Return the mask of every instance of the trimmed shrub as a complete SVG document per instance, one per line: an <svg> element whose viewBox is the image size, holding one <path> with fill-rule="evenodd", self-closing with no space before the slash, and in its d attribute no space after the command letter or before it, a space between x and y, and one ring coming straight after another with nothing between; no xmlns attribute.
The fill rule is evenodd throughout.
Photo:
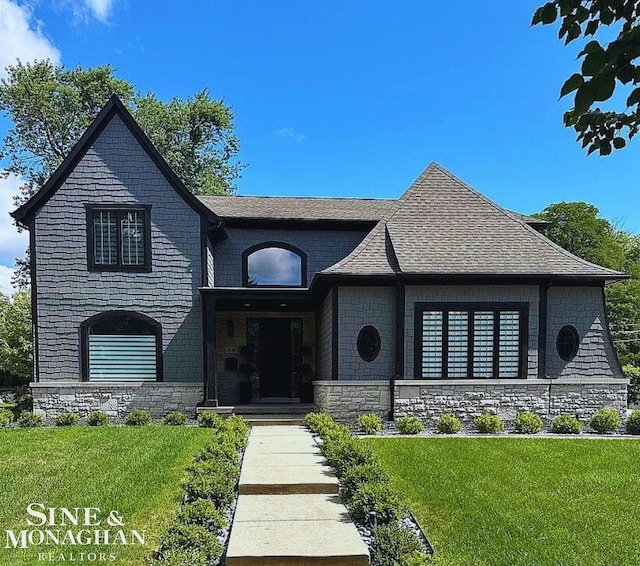
<svg viewBox="0 0 640 566"><path fill-rule="evenodd" d="M322 454L326 459L329 465L334 468L338 477L341 478L345 471L349 468L354 466L372 463L375 458L371 448L352 436L345 436L333 441L324 441L320 448Z"/></svg>
<svg viewBox="0 0 640 566"><path fill-rule="evenodd" d="M560 415L553 419L550 432L558 434L580 434L583 428L581 423L577 418L567 415Z"/></svg>
<svg viewBox="0 0 640 566"><path fill-rule="evenodd" d="M212 460L206 462L202 461L194 463L189 469L190 476L185 486L186 494L192 499L210 499L214 504L219 509L230 505L235 499L235 489L237 481L239 477L239 469L228 462L222 461Z"/></svg>
<svg viewBox="0 0 640 566"><path fill-rule="evenodd" d="M459 433L462 429L462 424L460 420L451 413L446 413L439 416L437 423L437 429L439 433L448 434L455 434Z"/></svg>
<svg viewBox="0 0 640 566"><path fill-rule="evenodd" d="M634 410L628 418L626 422L626 432L630 434L636 435L640 435L640 410Z"/></svg>
<svg viewBox="0 0 640 566"><path fill-rule="evenodd" d="M628 386L628 404L636 404L640 398L640 368L630 364L622 366L623 376L630 380L630 384Z"/></svg>
<svg viewBox="0 0 640 566"><path fill-rule="evenodd" d="M163 425L177 426L181 426L187 424L187 418L185 414L180 411L172 411L163 417L161 421Z"/></svg>
<svg viewBox="0 0 640 566"><path fill-rule="evenodd" d="M223 547L219 544L215 535L206 528L200 525L194 524L185 524L175 523L169 527L165 533L161 536L161 542L163 550L163 555L182 554L191 552L195 552L196 556L201 555L205 557L206 561L211 561L216 560L222 555Z"/></svg>
<svg viewBox="0 0 640 566"><path fill-rule="evenodd" d="M528 412L523 412L518 415L513 426L517 432L523 434L535 434L541 432L542 428L542 420L538 415Z"/></svg>
<svg viewBox="0 0 640 566"><path fill-rule="evenodd" d="M195 501L184 505L177 517L177 520L185 524L193 524L205 527L216 534L219 534L228 524L224 517L211 500L205 499L198 499Z"/></svg>
<svg viewBox="0 0 640 566"><path fill-rule="evenodd" d="M125 425L130 426L145 426L151 424L152 420L150 411L141 409L134 409L126 415L125 420Z"/></svg>
<svg viewBox="0 0 640 566"><path fill-rule="evenodd" d="M197 421L199 426L205 428L219 428L223 422L223 418L218 414L211 411L206 411L198 414Z"/></svg>
<svg viewBox="0 0 640 566"><path fill-rule="evenodd" d="M304 419L304 424L314 433L323 436L323 432L329 428L336 425L336 424L332 417L327 413L317 412L319 413L308 413Z"/></svg>
<svg viewBox="0 0 640 566"><path fill-rule="evenodd" d="M238 415L233 415L225 418L221 426L221 432L227 432L230 434L229 439L235 443L238 449L246 447L250 428L245 419Z"/></svg>
<svg viewBox="0 0 640 566"><path fill-rule="evenodd" d="M168 548L162 552L162 556L151 561L151 564L161 564L164 566L208 566L209 560L205 551L203 550L188 548Z"/></svg>
<svg viewBox="0 0 640 566"><path fill-rule="evenodd" d="M225 461L235 465L240 465L240 455L235 442L225 436L220 435L213 441L207 443L196 457L195 461L208 461L212 460Z"/></svg>
<svg viewBox="0 0 640 566"><path fill-rule="evenodd" d="M2 409L0 412L0 428L8 427L14 419L14 415L12 411L8 409Z"/></svg>
<svg viewBox="0 0 640 566"><path fill-rule="evenodd" d="M363 484L356 490L348 504L349 511L353 519L362 524L369 524L378 525L387 524L401 519L405 517L407 513L407 507L402 495L398 492L388 483L373 483L371 484Z"/></svg>
<svg viewBox="0 0 640 566"><path fill-rule="evenodd" d="M390 477L379 462L374 462L352 467L345 470L340 482L340 494L343 499L347 501L351 500L356 491L363 485L370 485L378 483L385 483L390 482Z"/></svg>
<svg viewBox="0 0 640 566"><path fill-rule="evenodd" d="M25 428L31 428L40 427L44 425L44 419L41 415L26 411L21 413L16 422L17 422L18 426Z"/></svg>
<svg viewBox="0 0 640 566"><path fill-rule="evenodd" d="M478 432L483 433L496 433L504 431L504 423L498 415L494 415L489 413L483 413L482 415L474 419L474 424Z"/></svg>
<svg viewBox="0 0 640 566"><path fill-rule="evenodd" d="M589 424L592 429L601 434L618 430L622 424L621 418L618 412L611 408L602 408L595 413L592 417Z"/></svg>
<svg viewBox="0 0 640 566"><path fill-rule="evenodd" d="M424 425L422 421L417 417L413 416L405 416L399 418L396 423L397 429L400 434L409 435L415 435L420 433L424 429Z"/></svg>
<svg viewBox="0 0 640 566"><path fill-rule="evenodd" d="M416 556L421 554L423 550L422 545L417 535L408 529L395 525L374 526L372 532L373 536L372 549L372 562L378 566L406 566L412 559L414 564L421 564L415 562Z"/></svg>
<svg viewBox="0 0 640 566"><path fill-rule="evenodd" d="M383 424L382 420L380 416L374 413L364 414L359 416L357 420L358 425L360 429L364 434L373 435L379 433L382 429Z"/></svg>
<svg viewBox="0 0 640 566"><path fill-rule="evenodd" d="M110 420L107 414L100 411L90 413L87 417L86 422L87 426L107 426L110 424Z"/></svg>
<svg viewBox="0 0 640 566"><path fill-rule="evenodd" d="M66 413L61 413L55 417L54 422L55 426L59 427L70 426L76 426L79 422L79 418L77 414L70 412L64 412Z"/></svg>

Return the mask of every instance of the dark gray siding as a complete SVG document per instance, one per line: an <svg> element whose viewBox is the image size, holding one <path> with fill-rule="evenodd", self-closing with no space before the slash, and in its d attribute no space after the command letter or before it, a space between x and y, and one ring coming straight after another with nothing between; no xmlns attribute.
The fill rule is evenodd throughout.
<svg viewBox="0 0 640 566"><path fill-rule="evenodd" d="M242 252L252 246L263 242L276 241L292 244L307 253L307 283L310 284L314 274L342 259L351 252L364 237L367 232L355 231L286 230L249 229L229 228L228 233L228 239L216 245L214 250L215 264L215 287L237 287L242 286Z"/></svg>
<svg viewBox="0 0 640 566"><path fill-rule="evenodd" d="M318 325L319 331L316 361L316 378L322 380L332 380L332 302L334 290L330 290L326 296L317 315L320 319Z"/></svg>
<svg viewBox="0 0 640 566"><path fill-rule="evenodd" d="M171 187L117 115L108 125L62 186L38 213L35 220L36 240L40 377L42 381L67 381L80 379L79 350L79 325L90 316L109 310L133 310L151 317L163 325L164 381L202 381L202 325L200 295L197 289L201 282L200 218ZM151 204L152 273L87 272L86 218L85 207L86 203L103 204Z"/></svg>

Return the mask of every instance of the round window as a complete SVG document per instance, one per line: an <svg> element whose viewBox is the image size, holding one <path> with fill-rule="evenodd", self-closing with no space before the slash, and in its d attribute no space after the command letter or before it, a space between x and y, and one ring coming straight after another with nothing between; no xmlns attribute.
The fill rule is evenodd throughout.
<svg viewBox="0 0 640 566"><path fill-rule="evenodd" d="M381 345L380 335L377 329L373 326L367 325L360 330L357 341L357 349L360 356L365 362L371 362L375 360L379 354Z"/></svg>
<svg viewBox="0 0 640 566"><path fill-rule="evenodd" d="M558 333L556 344L558 353L563 360L570 361L575 357L578 351L579 343L579 336L577 331L572 325L564 325Z"/></svg>

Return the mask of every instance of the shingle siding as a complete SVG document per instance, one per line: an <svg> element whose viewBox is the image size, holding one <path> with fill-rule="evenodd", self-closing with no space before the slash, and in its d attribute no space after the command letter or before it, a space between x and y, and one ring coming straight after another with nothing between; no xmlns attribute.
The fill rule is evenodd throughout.
<svg viewBox="0 0 640 566"><path fill-rule="evenodd" d="M200 218L177 194L134 138L119 117L115 116L58 190L40 210L35 217L38 306L39 369L41 381L71 381L80 379L80 357L79 329L82 322L93 315L110 310L133 310L149 316L162 324L164 381L195 382L202 380L202 324L200 295L197 289L201 283ZM88 272L87 265L86 204L151 204L152 271L148 273Z"/></svg>
<svg viewBox="0 0 640 566"><path fill-rule="evenodd" d="M276 241L291 244L299 248L307 254L307 283L310 283L315 273L333 264L351 252L367 233L359 231L284 230L250 229L228 228L228 239L217 244L214 250L215 262L215 284L219 287L237 287L242 286L242 252L251 246L265 242Z"/></svg>
<svg viewBox="0 0 640 566"><path fill-rule="evenodd" d="M318 324L319 330L316 363L316 377L320 380L332 380L332 306L333 294L336 290L331 290L325 297L317 316L321 317Z"/></svg>

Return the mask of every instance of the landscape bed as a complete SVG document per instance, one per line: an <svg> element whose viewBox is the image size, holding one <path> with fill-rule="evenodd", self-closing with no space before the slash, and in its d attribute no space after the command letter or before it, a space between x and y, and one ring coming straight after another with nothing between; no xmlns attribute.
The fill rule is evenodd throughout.
<svg viewBox="0 0 640 566"><path fill-rule="evenodd" d="M3 538L0 548L0 563L4 566L21 566L47 563L49 552L66 554L67 561L70 552L105 553L117 553L116 559L106 563L135 566L144 564L157 548L160 533L173 518L183 495L182 483L188 467L213 433L209 428L150 426L146 427L84 427L0 430L0 475L1 479L0 522ZM33 503L40 503L48 507L97 507L103 511L103 520L110 511L116 510L125 525L118 527L100 526L104 529L144 532L145 545L72 547L57 547L5 548L7 529L28 529L26 507ZM39 552L47 552L47 561L39 560Z"/></svg>
<svg viewBox="0 0 640 566"><path fill-rule="evenodd" d="M361 440L373 448L392 477L395 486L407 496L411 509L435 548L435 563L439 565L472 566L511 566L517 564L531 566L636 565L640 563L640 540L637 536L637 520L640 515L640 485L637 468L640 457L640 442L636 440L520 438L370 438Z"/></svg>

